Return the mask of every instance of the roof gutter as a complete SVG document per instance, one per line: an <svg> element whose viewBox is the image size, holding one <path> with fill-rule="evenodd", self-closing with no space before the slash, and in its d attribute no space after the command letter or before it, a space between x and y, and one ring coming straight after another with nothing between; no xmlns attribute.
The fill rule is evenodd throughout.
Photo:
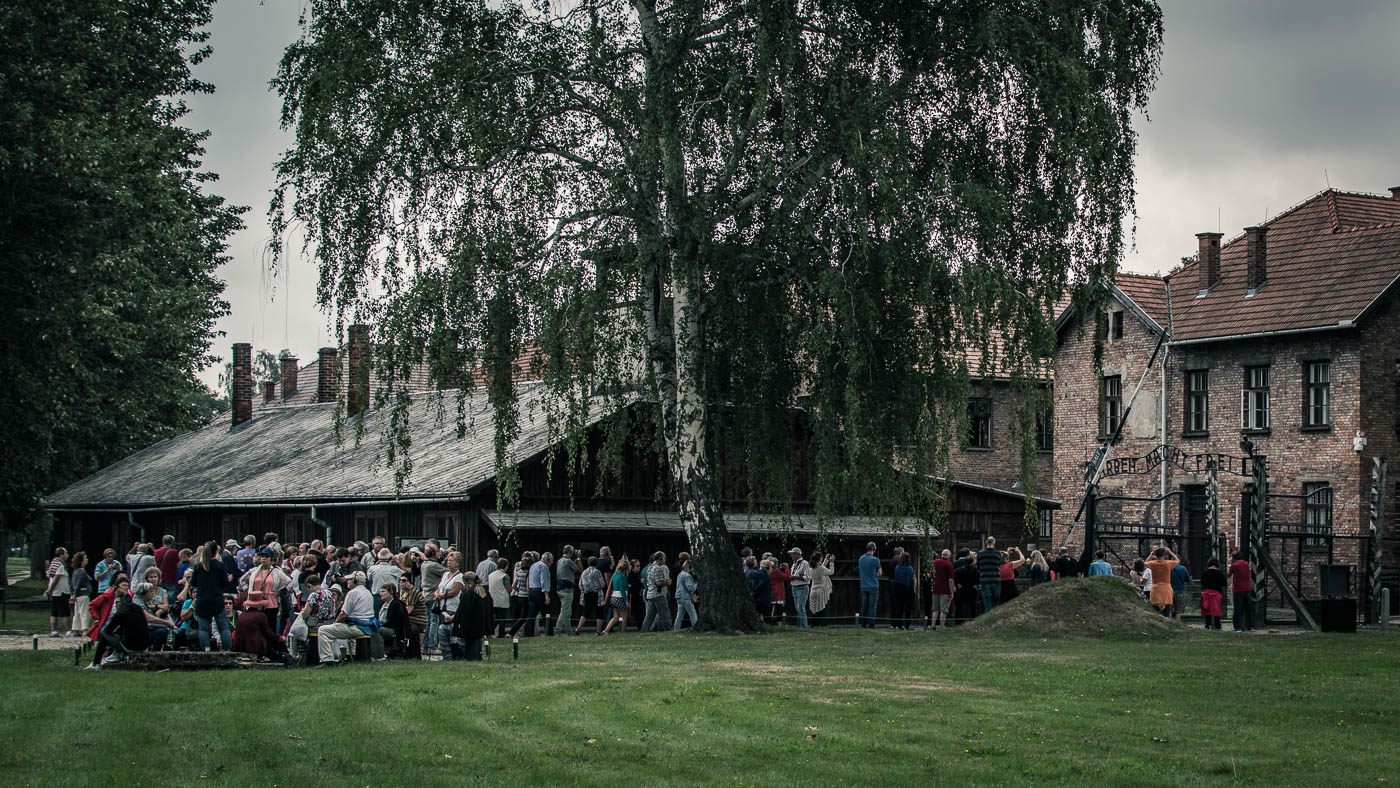
<svg viewBox="0 0 1400 788"><path fill-rule="evenodd" d="M318 502L296 501L278 503L270 502L244 502L234 501L214 503L198 503L154 506L105 505L97 504L72 507L45 507L49 512L81 512L126 511L130 522L136 525L132 517L133 512L155 512L189 510L228 509L293 509L311 507L314 513L315 509L378 506L453 503L464 503L472 499L471 495L460 496L354 500L350 501Z"/></svg>
<svg viewBox="0 0 1400 788"><path fill-rule="evenodd" d="M1349 329L1357 327L1353 320L1339 320L1335 325L1294 329L1247 333L1180 340L1172 340L1169 344L1175 346L1202 344L1227 341L1314 333Z"/></svg>

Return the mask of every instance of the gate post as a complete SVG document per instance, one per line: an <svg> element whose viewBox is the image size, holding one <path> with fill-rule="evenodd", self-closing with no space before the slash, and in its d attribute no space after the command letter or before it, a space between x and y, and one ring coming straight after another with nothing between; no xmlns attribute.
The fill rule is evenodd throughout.
<svg viewBox="0 0 1400 788"><path fill-rule="evenodd" d="M1369 532L1370 539L1367 569L1368 578L1367 613L1370 624L1378 623L1383 615L1388 617L1390 611L1380 609L1381 601L1383 515L1387 467L1386 459L1382 457L1373 457L1371 476Z"/></svg>
<svg viewBox="0 0 1400 788"><path fill-rule="evenodd" d="M1267 578L1264 568L1264 561L1267 553L1268 497L1267 458L1263 455L1252 455L1253 497L1250 508L1250 540L1248 544L1253 588L1250 599L1255 604L1255 615L1260 623L1267 624Z"/></svg>
<svg viewBox="0 0 1400 788"><path fill-rule="evenodd" d="M1097 549L1097 507L1098 489L1096 485L1090 488L1088 501L1085 515L1084 548L1082 555L1086 560L1082 562L1085 567L1094 560L1094 556Z"/></svg>
<svg viewBox="0 0 1400 788"><path fill-rule="evenodd" d="M1206 505L1207 503L1205 535L1206 543L1204 553L1207 563L1212 558L1220 559L1219 550L1219 492L1218 469L1215 459L1210 458L1207 465Z"/></svg>

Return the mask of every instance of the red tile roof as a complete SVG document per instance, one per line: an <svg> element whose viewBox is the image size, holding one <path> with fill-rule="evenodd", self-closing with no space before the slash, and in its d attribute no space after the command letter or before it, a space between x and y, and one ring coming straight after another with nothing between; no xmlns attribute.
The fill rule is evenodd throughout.
<svg viewBox="0 0 1400 788"><path fill-rule="evenodd" d="M1329 328L1354 321L1400 277L1400 199L1327 190L1267 222L1267 279L1256 295L1247 296L1246 244L1240 235L1221 247L1221 281L1206 295L1200 297L1197 265L1192 262L1170 276L1173 340L1199 341L1243 335Z"/></svg>
<svg viewBox="0 0 1400 788"><path fill-rule="evenodd" d="M1166 284L1164 278L1159 276L1119 272L1115 278L1115 284L1131 301L1163 329L1167 329L1169 323L1166 292Z"/></svg>

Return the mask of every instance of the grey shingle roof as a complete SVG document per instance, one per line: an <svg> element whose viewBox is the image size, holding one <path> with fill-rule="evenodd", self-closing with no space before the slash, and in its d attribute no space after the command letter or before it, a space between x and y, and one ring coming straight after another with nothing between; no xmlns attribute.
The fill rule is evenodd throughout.
<svg viewBox="0 0 1400 788"><path fill-rule="evenodd" d="M493 415L484 393L477 389L466 400L467 433L461 440L455 435L456 391L414 394L408 412L412 472L402 492L396 496L393 470L383 467L381 439L390 409L383 408L367 412L363 440L356 447L354 422L342 425L343 444L337 448L333 425L335 402L258 410L252 420L231 431L225 421L147 447L45 498L49 509L76 508L118 509L181 505L290 502L301 503L463 495L494 477ZM509 447L511 461L520 462L546 449L554 436L544 412L545 388L538 386L525 389L520 395L520 435ZM591 407L590 425L607 415L601 397Z"/></svg>

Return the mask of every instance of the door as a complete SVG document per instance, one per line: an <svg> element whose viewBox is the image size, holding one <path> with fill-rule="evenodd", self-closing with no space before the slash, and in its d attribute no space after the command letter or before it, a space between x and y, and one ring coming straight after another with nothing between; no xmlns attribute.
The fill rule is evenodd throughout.
<svg viewBox="0 0 1400 788"><path fill-rule="evenodd" d="M1185 509L1183 525L1183 543L1181 556L1185 558L1192 574L1198 576L1205 569L1207 512L1207 498L1205 485L1182 485L1185 501Z"/></svg>

